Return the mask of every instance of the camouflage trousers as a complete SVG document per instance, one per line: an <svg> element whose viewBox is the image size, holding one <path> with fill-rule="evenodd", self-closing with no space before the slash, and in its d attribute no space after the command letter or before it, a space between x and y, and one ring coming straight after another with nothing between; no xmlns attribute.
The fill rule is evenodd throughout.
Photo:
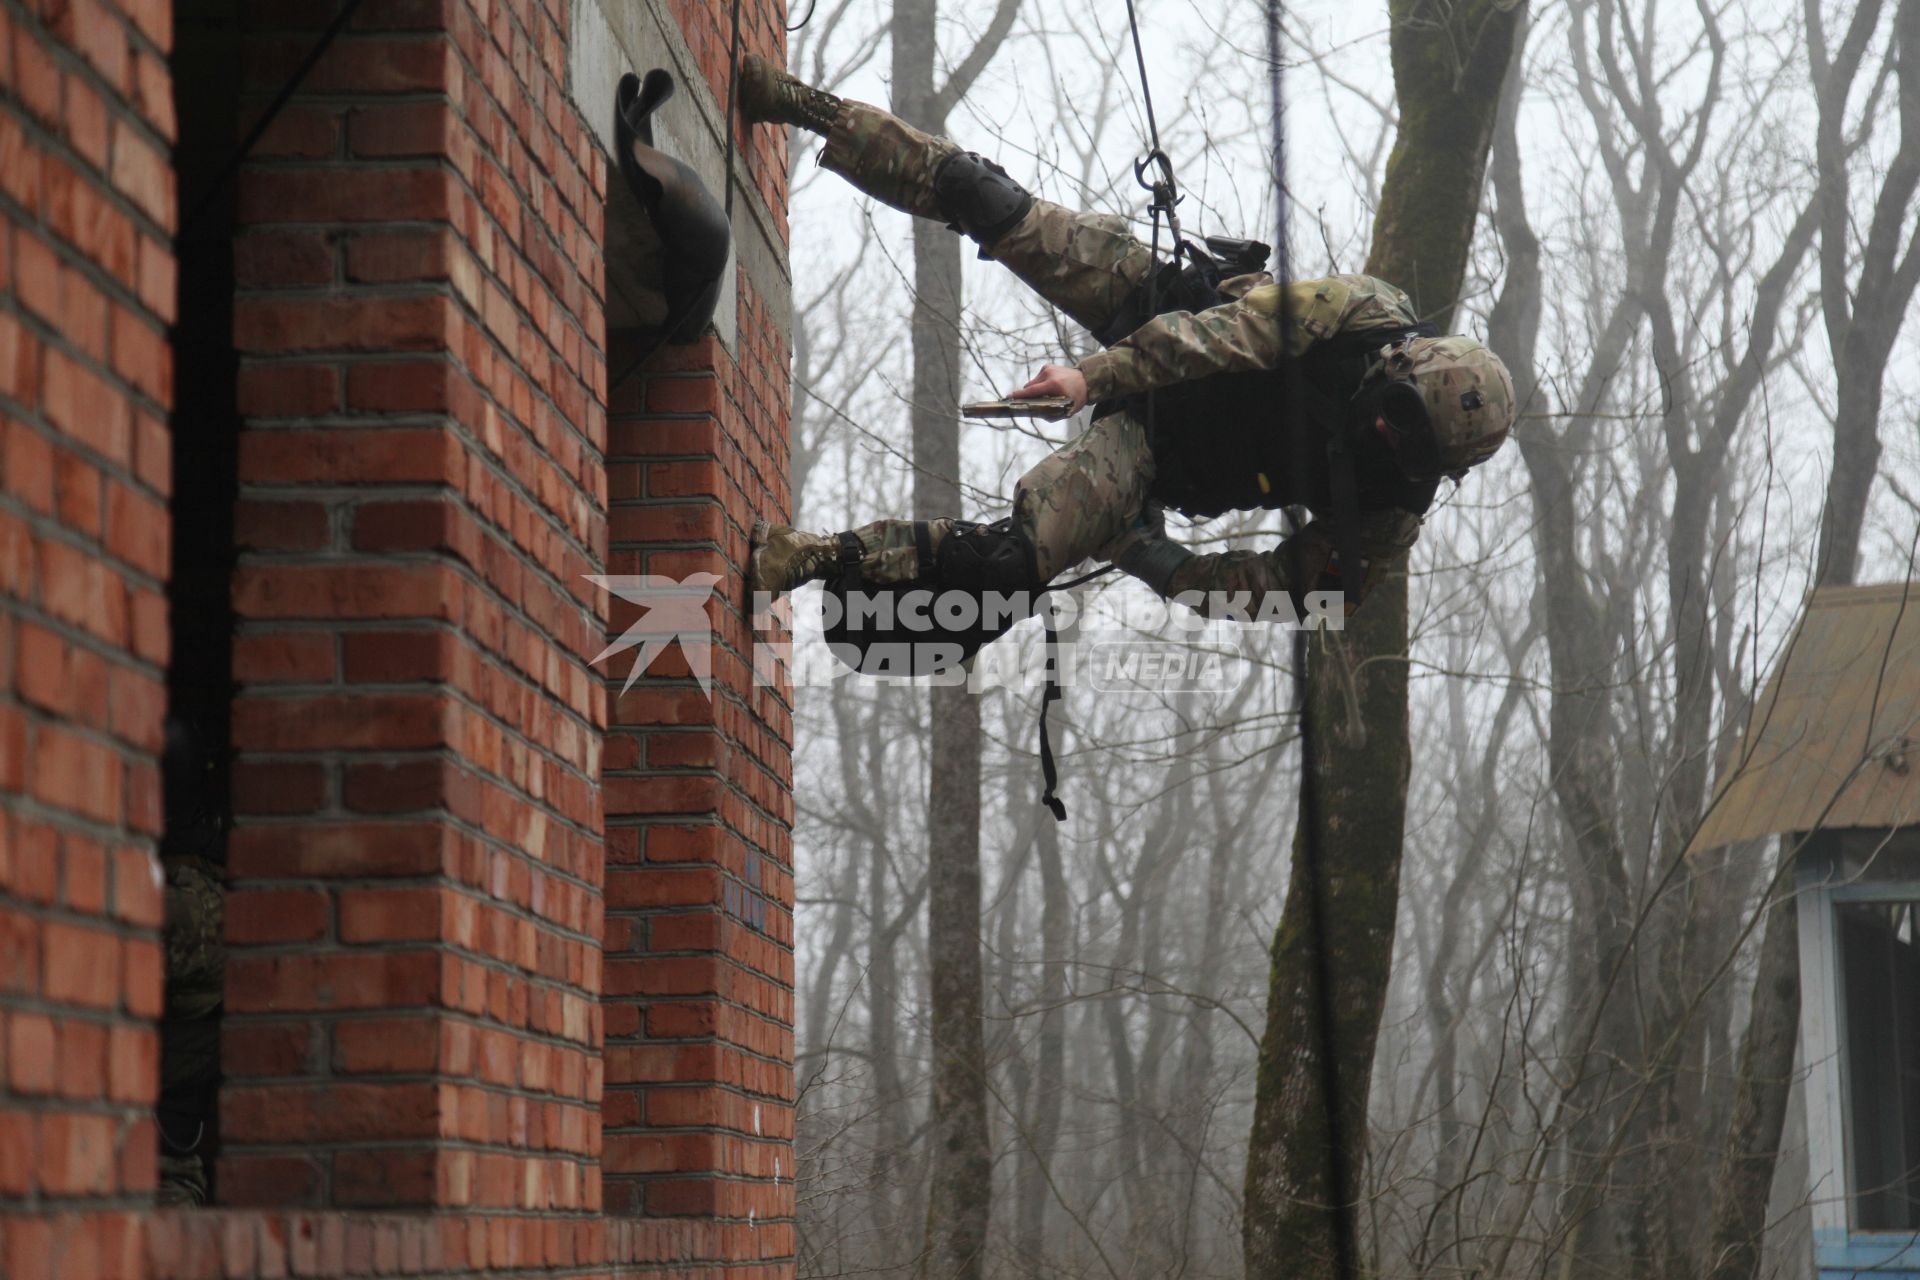
<svg viewBox="0 0 1920 1280"><path fill-rule="evenodd" d="M220 1067L220 1014L224 977L224 895L219 868L201 857L175 857L166 859L165 920L165 1012L161 1024L161 1091L155 1110L161 1145L156 1203L164 1206L203 1205L209 1197L208 1157L214 1147Z"/></svg>
<svg viewBox="0 0 1920 1280"><path fill-rule="evenodd" d="M1084 433L1028 471L1016 485L1013 521L1035 549L1038 572L1044 582L1098 552L1125 532L1147 500L1155 468L1143 426L1124 414L1112 414L1095 421ZM1047 301L1088 329L1098 329L1114 317L1147 275L1154 259L1150 248L1132 235L1124 218L1075 211L1037 198L1022 219L980 255L1003 264ZM927 135L879 108L846 101L824 147L820 163L877 200L910 214L944 221L933 198L933 175L943 161L963 150L950 141ZM917 557L911 521L884 519L854 531L868 549L861 570L871 582L897 582L916 577ZM931 522L935 546L952 525L949 520Z"/></svg>

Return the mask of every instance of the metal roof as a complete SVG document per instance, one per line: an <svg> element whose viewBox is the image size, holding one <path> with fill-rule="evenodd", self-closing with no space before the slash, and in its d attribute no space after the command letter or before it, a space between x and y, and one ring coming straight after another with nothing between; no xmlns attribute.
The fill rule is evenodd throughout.
<svg viewBox="0 0 1920 1280"><path fill-rule="evenodd" d="M1920 582L1821 588L1815 592L1754 709L1746 731L1722 773L1706 818L1689 845L1696 850L1775 834L1827 828L1898 828L1920 822Z"/></svg>

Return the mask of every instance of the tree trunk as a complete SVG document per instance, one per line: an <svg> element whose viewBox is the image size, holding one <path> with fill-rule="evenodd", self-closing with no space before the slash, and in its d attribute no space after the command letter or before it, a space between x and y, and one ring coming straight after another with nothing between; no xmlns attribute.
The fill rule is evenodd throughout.
<svg viewBox="0 0 1920 1280"><path fill-rule="evenodd" d="M980 1280L992 1197L984 1046L979 805L981 733L979 702L961 685L943 685L932 690L928 832L930 1031L932 1046L933 1147L925 1241L919 1272L936 1280ZM913 376L911 419L915 518L958 517L961 254L959 239L936 222L913 220L914 298L910 324ZM934 91L937 0L895 0L892 42L894 112L927 133L940 134L946 125Z"/></svg>
<svg viewBox="0 0 1920 1280"><path fill-rule="evenodd" d="M867 880L868 960L865 986L868 994L868 1052L873 1081L874 1140L869 1169L868 1197L879 1265L897 1260L897 1171L905 1165L907 1129L904 1090L899 1063L898 1006L898 934L890 907L888 849L883 830L876 828ZM866 729L869 786L878 782L878 728L888 695L883 689Z"/></svg>
<svg viewBox="0 0 1920 1280"><path fill-rule="evenodd" d="M1751 1015L1742 1049L1733 1111L1714 1184L1709 1250L1705 1259L1707 1280L1751 1280L1758 1272L1769 1198L1790 1088L1799 1016L1797 903L1792 893L1776 891L1765 922Z"/></svg>
<svg viewBox="0 0 1920 1280"><path fill-rule="evenodd" d="M1164 1038L1164 1002L1149 1003L1145 1036L1138 1020L1129 1018L1129 1003L1123 996L1109 995L1099 1003L1114 1077L1114 1128L1120 1161L1120 1183L1127 1207L1126 1254L1148 1274L1170 1275L1179 1269L1173 1249L1179 1242L1171 1232L1160 1169L1166 1140L1155 1121L1159 1101L1154 1082L1158 1064L1157 1042ZM1140 836L1140 853L1127 874L1124 894L1117 882L1111 886L1121 916L1111 963L1116 982L1131 972L1150 972L1158 954L1154 919L1165 898L1165 875L1181 848L1179 841L1187 826L1185 813L1193 763L1175 747L1165 793L1154 806L1147 830Z"/></svg>
<svg viewBox="0 0 1920 1280"><path fill-rule="evenodd" d="M1364 1155L1367 1084L1390 972L1410 761L1407 667L1407 577L1399 563L1340 635L1316 637L1308 664L1308 711L1322 727L1340 723L1348 679L1356 683L1365 737L1346 743L1323 731L1302 779L1319 786L1321 898L1326 937L1315 936L1314 887L1304 873L1306 824L1295 839L1292 880L1272 948L1268 1024L1262 1039L1246 1184L1244 1242L1248 1280L1334 1275L1338 1225L1335 1187L1358 1188ZM1439 18L1418 0L1389 0L1392 60L1401 115L1365 270L1407 288L1421 314L1446 328L1465 272L1499 95L1522 5L1505 8L1491 0L1463 0ZM1322 948L1333 979L1331 1045L1322 1042L1318 1026L1315 948ZM1328 1123L1336 1108L1341 1150L1327 1152ZM1345 1086L1337 1099L1325 1096L1328 1081Z"/></svg>
<svg viewBox="0 0 1920 1280"><path fill-rule="evenodd" d="M1046 1212L1053 1195L1046 1182L1062 1120L1065 1084L1065 1003L1068 992L1066 967L1069 953L1069 897L1057 828L1048 818L1035 833L1042 884L1041 944L1042 948L1041 1021L1037 1047L1038 1066L1035 1075L1034 1104L1028 1124L1027 1151L1020 1167L1015 1236L1017 1247L1031 1274L1039 1274L1044 1253Z"/></svg>

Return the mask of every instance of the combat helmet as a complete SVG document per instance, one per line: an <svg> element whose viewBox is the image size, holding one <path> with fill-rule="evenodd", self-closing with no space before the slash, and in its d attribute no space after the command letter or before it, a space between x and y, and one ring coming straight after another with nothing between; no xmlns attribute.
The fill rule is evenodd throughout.
<svg viewBox="0 0 1920 1280"><path fill-rule="evenodd" d="M1481 342L1466 336L1427 337L1410 335L1383 347L1364 378L1361 397L1379 408L1389 422L1420 438L1399 450L1402 461L1437 475L1458 476L1493 455L1508 436L1516 417L1516 399L1511 375L1499 357Z"/></svg>
<svg viewBox="0 0 1920 1280"><path fill-rule="evenodd" d="M731 224L725 208L689 165L655 148L651 117L674 93L673 77L663 69L649 70L644 82L631 72L623 75L616 88L615 131L617 167L633 194L652 219L663 246L661 275L669 312L661 327L664 340L683 346L700 340L720 300L723 273L731 250Z"/></svg>

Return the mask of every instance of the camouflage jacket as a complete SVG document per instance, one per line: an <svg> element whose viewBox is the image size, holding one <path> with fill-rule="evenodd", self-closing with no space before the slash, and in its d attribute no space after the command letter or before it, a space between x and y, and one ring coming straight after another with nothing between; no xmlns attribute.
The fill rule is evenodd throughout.
<svg viewBox="0 0 1920 1280"><path fill-rule="evenodd" d="M1269 281L1252 286L1224 303L1201 312L1168 312L1155 317L1103 352L1088 357L1077 366L1086 379L1088 400L1097 402L1220 373L1274 368L1283 357L1302 354L1318 341L1341 332L1404 327L1418 322L1410 299L1399 288L1376 278L1360 275L1337 275L1282 285ZM1222 291L1232 294L1249 278L1231 280Z"/></svg>
<svg viewBox="0 0 1920 1280"><path fill-rule="evenodd" d="M1274 368L1282 357L1301 355L1318 341L1342 332L1404 328L1419 320L1408 296L1389 282L1362 275L1337 275L1280 285L1266 278L1239 277L1221 287L1231 300L1202 312L1171 312L1157 316L1107 350L1080 362L1090 401L1115 398L1218 373ZM1315 589L1335 546L1333 532L1318 519L1268 552L1236 551L1191 556L1174 574L1164 594L1253 592ZM1354 534L1367 568L1354 608L1376 583L1393 557L1414 544L1421 520L1409 511L1389 509L1363 511ZM1296 562L1306 567L1307 582L1294 582Z"/></svg>

